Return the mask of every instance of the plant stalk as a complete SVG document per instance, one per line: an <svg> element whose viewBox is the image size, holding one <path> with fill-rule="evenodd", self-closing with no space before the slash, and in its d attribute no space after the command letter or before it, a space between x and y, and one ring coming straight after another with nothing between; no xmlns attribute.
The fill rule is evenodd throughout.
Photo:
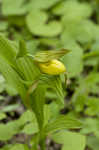
<svg viewBox="0 0 99 150"><path fill-rule="evenodd" d="M41 150L45 150L46 148L45 141L45 137L43 127L40 131L40 137L39 142Z"/></svg>

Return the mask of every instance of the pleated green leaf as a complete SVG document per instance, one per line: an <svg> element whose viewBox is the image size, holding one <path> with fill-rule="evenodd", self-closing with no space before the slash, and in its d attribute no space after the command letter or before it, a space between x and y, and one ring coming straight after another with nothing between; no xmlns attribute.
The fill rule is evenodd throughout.
<svg viewBox="0 0 99 150"><path fill-rule="evenodd" d="M7 62L0 54L0 71L3 75L7 81L8 83L9 84L18 91L18 92L21 96L24 101L26 98L26 89L24 85L25 84L22 84L20 76L16 73L18 72L15 72L15 71Z"/></svg>
<svg viewBox="0 0 99 150"><path fill-rule="evenodd" d="M41 129L43 127L44 119L44 109L45 99L46 85L45 87L43 83L43 85L41 84L40 83L31 95L30 100L31 106L36 115L39 125L39 129Z"/></svg>
<svg viewBox="0 0 99 150"><path fill-rule="evenodd" d="M72 129L81 128L82 127L82 123L76 119L71 118L64 115L62 115L58 117L54 120L48 123L48 124L45 128L46 133L49 134L53 133L60 130L67 129Z"/></svg>
<svg viewBox="0 0 99 150"><path fill-rule="evenodd" d="M22 76L24 80L28 81L32 81L30 82L33 83L35 79L36 81L38 79L40 74L40 70L38 68L34 63L33 59L27 56L23 56L25 57L21 57L16 60L17 67L19 71L21 76Z"/></svg>
<svg viewBox="0 0 99 150"><path fill-rule="evenodd" d="M61 104L62 108L64 105L64 92L62 87L62 83L60 77L61 76L55 76L43 75L40 77L41 81L42 81L46 84L48 88L50 88L54 90L58 98L59 104Z"/></svg>
<svg viewBox="0 0 99 150"><path fill-rule="evenodd" d="M3 56L9 64L14 65L15 63L15 59L17 52L17 50L15 46L13 45L15 44L13 44L2 35L4 34L0 34L0 56Z"/></svg>

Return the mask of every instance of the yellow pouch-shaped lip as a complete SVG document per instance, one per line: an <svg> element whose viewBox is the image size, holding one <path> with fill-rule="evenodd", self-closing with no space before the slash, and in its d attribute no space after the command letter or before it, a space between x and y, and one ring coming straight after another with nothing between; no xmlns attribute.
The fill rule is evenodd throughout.
<svg viewBox="0 0 99 150"><path fill-rule="evenodd" d="M56 59L52 59L54 60L50 60L49 62L45 63L38 63L38 65L42 73L45 73L51 75L58 75L62 73L66 72L66 69L63 63Z"/></svg>

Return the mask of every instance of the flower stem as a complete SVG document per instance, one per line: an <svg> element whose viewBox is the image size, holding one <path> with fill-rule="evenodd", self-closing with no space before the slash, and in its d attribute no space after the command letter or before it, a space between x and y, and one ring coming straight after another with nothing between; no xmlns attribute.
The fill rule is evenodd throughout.
<svg viewBox="0 0 99 150"><path fill-rule="evenodd" d="M43 128L42 128L40 132L40 141L39 142L41 150L45 150L46 149L45 140L45 136Z"/></svg>

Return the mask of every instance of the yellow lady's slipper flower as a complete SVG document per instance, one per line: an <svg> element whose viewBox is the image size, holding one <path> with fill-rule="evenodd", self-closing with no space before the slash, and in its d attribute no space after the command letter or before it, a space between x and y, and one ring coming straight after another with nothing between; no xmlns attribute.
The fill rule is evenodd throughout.
<svg viewBox="0 0 99 150"><path fill-rule="evenodd" d="M56 59L53 59L48 62L44 63L38 63L38 65L42 73L45 73L51 75L58 75L62 73L66 72L66 69L63 63Z"/></svg>

